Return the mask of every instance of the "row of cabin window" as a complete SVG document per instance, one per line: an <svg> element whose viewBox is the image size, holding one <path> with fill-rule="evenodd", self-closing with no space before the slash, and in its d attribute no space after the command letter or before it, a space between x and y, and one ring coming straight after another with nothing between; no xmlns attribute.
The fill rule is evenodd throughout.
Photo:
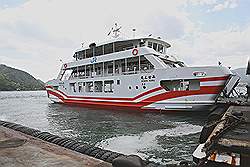
<svg viewBox="0 0 250 167"><path fill-rule="evenodd" d="M137 56L135 57L128 58L126 59L127 60L123 59L112 61L97 63L84 66L76 67L72 70L70 77L70 78L81 77L88 77L101 76L117 74L129 74L136 73L141 70L147 72L147 70L151 70L155 68L154 67L144 56ZM64 79L67 79L67 75L66 78ZM140 63L140 68L139 66ZM104 66L104 71L103 69Z"/></svg>
<svg viewBox="0 0 250 167"><path fill-rule="evenodd" d="M103 45L96 47L92 47L92 48L81 51L75 53L75 56L76 60L79 60L92 57L97 56L108 54L116 52L118 52L134 48L135 47L136 47L133 43L127 42L117 42L115 43L111 43Z"/></svg>
<svg viewBox="0 0 250 167"><path fill-rule="evenodd" d="M81 51L75 53L75 56L76 60L79 60L92 57L97 56L108 54L116 52L124 51L130 49L135 48L138 46L132 43L124 42L115 42L117 43L112 43L96 47L92 47L92 48ZM146 45L150 48L152 48L156 51L161 53L165 53L165 49L163 45L158 43L155 43L148 41L148 45ZM139 46L140 47L141 47L145 46L145 42L141 43L140 41Z"/></svg>
<svg viewBox="0 0 250 167"><path fill-rule="evenodd" d="M165 47L161 44L155 43L149 41L148 43L148 47L151 48L152 48L156 51L161 53L165 53L164 48Z"/></svg>
<svg viewBox="0 0 250 167"><path fill-rule="evenodd" d="M114 90L114 81L112 80L105 80L107 81L102 82L104 81L96 81L82 82L78 82L78 85L75 84L77 83L71 83L70 85L72 92L99 92L112 93ZM117 85L120 85L120 80L117 80ZM76 86L78 86L78 90L76 90Z"/></svg>

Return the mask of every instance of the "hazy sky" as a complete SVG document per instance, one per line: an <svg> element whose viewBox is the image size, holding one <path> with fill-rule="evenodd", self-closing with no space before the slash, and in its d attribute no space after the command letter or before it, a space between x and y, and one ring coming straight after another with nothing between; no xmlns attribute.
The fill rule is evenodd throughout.
<svg viewBox="0 0 250 167"><path fill-rule="evenodd" d="M107 34L116 21L122 28L123 36L132 37L132 28L136 28L136 35L140 36L152 34L156 37L160 36L173 46L169 51L190 66L209 65L216 65L219 60L226 66L230 66L233 68L246 67L247 61L250 54L250 0L149 0L101 0L97 1L73 0L0 0L0 63L24 70L36 77L45 81L56 77L59 71L61 65L60 58L65 62L72 60L74 51L81 46L82 41L87 45L91 42L101 42L107 40Z"/></svg>

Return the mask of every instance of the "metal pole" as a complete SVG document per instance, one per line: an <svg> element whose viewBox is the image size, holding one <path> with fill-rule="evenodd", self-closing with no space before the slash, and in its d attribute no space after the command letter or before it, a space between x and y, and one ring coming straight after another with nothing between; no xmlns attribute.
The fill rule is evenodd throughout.
<svg viewBox="0 0 250 167"><path fill-rule="evenodd" d="M113 75L115 75L115 60L113 60Z"/></svg>
<svg viewBox="0 0 250 167"><path fill-rule="evenodd" d="M105 69L104 62L103 63L103 77L104 75Z"/></svg>
<svg viewBox="0 0 250 167"><path fill-rule="evenodd" d="M140 60L140 54L139 56L139 74L141 71L140 63L141 65Z"/></svg>
<svg viewBox="0 0 250 167"><path fill-rule="evenodd" d="M125 74L127 71L127 58L125 58Z"/></svg>

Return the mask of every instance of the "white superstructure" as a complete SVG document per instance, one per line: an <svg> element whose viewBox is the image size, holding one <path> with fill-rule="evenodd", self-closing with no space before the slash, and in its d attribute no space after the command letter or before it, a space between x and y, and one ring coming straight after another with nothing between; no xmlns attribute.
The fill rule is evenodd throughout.
<svg viewBox="0 0 250 167"><path fill-rule="evenodd" d="M46 82L46 88L49 97L52 101L67 104L74 104L93 107L98 107L102 108L106 107L111 108L134 109L143 111L148 110L152 111L179 110L195 110L208 109L215 104L216 99L224 88L231 76L231 73L228 68L220 66L198 67L188 67L182 62L167 53L170 44L160 39L148 37L146 38L124 39L116 38L111 41L99 44L92 43L87 47L78 49L73 56L75 60L62 65L57 79Z"/></svg>

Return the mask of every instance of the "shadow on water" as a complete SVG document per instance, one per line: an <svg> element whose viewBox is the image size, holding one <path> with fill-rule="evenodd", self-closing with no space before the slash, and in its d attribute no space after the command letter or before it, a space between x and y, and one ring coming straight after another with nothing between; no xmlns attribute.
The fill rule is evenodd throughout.
<svg viewBox="0 0 250 167"><path fill-rule="evenodd" d="M99 109L87 108L50 103L48 106L49 113L48 111L47 116L48 120L53 128L51 129L57 129L58 131L62 131L66 130L71 131L77 131L86 134L91 133L91 135L105 134L104 138L105 137L110 137L119 135L130 134L136 134L148 131L156 130L161 129L172 128L176 125L173 124L179 122L184 122L188 124L198 125L202 126L206 119L208 113L186 112L180 112L172 113L174 112L164 113L146 113L131 111L123 111L103 110ZM85 140L94 142L103 139L98 137L97 140Z"/></svg>
<svg viewBox="0 0 250 167"><path fill-rule="evenodd" d="M148 159L162 163L175 163L184 160L191 160L191 155L197 144L199 136L199 133L207 117L208 113L190 112L178 112L156 113L146 113L131 111L122 111L104 110L57 104L48 104L48 109L47 118L49 122L51 132L67 137L70 137L83 142L126 154L137 154L146 159Z"/></svg>

